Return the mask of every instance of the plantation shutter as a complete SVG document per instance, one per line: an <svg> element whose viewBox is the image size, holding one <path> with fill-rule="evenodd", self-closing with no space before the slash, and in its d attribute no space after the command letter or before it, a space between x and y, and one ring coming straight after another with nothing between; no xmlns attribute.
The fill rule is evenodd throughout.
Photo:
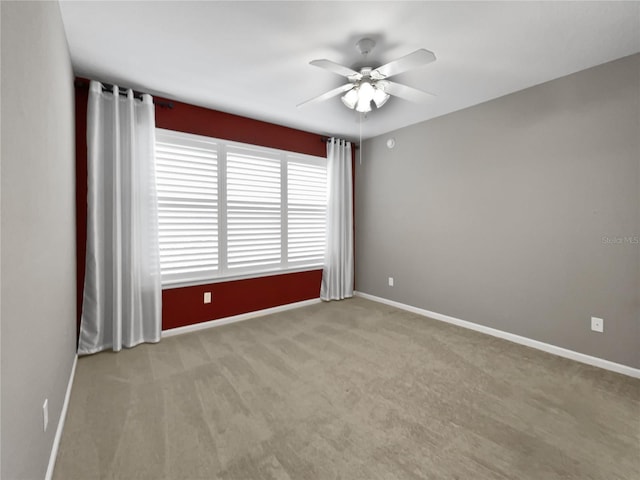
<svg viewBox="0 0 640 480"><path fill-rule="evenodd" d="M156 134L156 173L159 225L160 259L163 282L172 281L205 279L216 275L219 271L218 210L218 143L209 138L157 129Z"/></svg>
<svg viewBox="0 0 640 480"><path fill-rule="evenodd" d="M287 174L288 192L288 260L290 265L302 265L309 266L322 265L324 256L326 223L327 195L327 175L326 160L304 158L299 156L289 155Z"/></svg>
<svg viewBox="0 0 640 480"><path fill-rule="evenodd" d="M227 195L226 210L227 232L227 268L229 272L235 271L279 268L282 260L282 189L281 174L282 164L281 155L256 147L233 144L227 146L226 154L227 170L226 175Z"/></svg>

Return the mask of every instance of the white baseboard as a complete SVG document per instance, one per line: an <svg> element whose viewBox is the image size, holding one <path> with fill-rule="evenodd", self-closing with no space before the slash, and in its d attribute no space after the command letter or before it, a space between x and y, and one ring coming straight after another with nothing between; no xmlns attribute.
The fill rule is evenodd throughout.
<svg viewBox="0 0 640 480"><path fill-rule="evenodd" d="M318 298L293 303L270 308L223 318L175 328L162 331L162 338L168 337L201 330L246 320L262 316L299 308L314 304L320 303L322 301Z"/></svg>
<svg viewBox="0 0 640 480"><path fill-rule="evenodd" d="M513 342L583 363L619 373L636 378L640 378L640 370L632 367L574 351L521 336L435 312L430 311L398 302L380 297L360 292L355 292L356 296L388 305L437 320L452 324Z"/></svg>
<svg viewBox="0 0 640 480"><path fill-rule="evenodd" d="M73 383L74 379L78 357L79 356L75 355L63 403L53 443L47 470L45 476L45 480L51 480L53 475L55 465L58 451L64 427Z"/></svg>

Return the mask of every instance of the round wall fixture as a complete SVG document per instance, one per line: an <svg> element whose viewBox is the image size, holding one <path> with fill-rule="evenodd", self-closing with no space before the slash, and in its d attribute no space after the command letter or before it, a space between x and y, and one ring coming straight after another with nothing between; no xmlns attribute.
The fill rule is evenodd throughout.
<svg viewBox="0 0 640 480"><path fill-rule="evenodd" d="M396 143L395 138L389 138L386 142L386 144L387 148L391 149L395 147Z"/></svg>

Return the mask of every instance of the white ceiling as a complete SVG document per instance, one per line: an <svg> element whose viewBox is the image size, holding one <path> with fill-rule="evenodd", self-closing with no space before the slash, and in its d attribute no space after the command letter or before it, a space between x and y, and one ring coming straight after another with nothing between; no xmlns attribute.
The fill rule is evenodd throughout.
<svg viewBox="0 0 640 480"><path fill-rule="evenodd" d="M356 115L341 104L339 97L299 109L295 105L344 83L344 78L310 65L308 61L323 58L351 66L362 60L354 45L361 36L369 36L378 42L367 63L375 67L423 47L436 53L437 62L397 76L393 80L437 94L432 100L418 105L393 97L381 110L372 112L361 125L364 139L420 122L640 51L640 2L346 2L324 1L273 2L100 1L82 2L63 0L60 7L76 74L219 110L323 134L357 139L360 127Z"/></svg>

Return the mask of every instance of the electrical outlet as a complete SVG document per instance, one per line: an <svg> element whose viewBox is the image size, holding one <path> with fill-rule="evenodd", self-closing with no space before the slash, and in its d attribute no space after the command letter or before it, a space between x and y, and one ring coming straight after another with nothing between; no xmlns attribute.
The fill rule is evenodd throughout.
<svg viewBox="0 0 640 480"><path fill-rule="evenodd" d="M212 299L212 295L211 292L204 292L204 303L207 304L211 303Z"/></svg>
<svg viewBox="0 0 640 480"><path fill-rule="evenodd" d="M48 423L48 398L44 400L43 408L43 431L45 432L47 431Z"/></svg>
<svg viewBox="0 0 640 480"><path fill-rule="evenodd" d="M597 332L603 333L604 325L604 321L602 318L592 317L591 318L591 330Z"/></svg>
<svg viewBox="0 0 640 480"><path fill-rule="evenodd" d="M395 286L394 285L394 278L392 277L388 277L388 285L391 287Z"/></svg>

